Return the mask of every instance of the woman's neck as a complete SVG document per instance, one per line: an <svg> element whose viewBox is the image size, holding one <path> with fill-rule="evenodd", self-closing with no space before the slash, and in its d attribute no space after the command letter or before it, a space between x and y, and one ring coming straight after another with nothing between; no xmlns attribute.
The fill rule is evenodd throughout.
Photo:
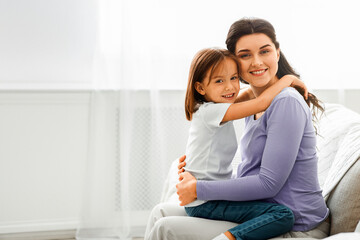
<svg viewBox="0 0 360 240"><path fill-rule="evenodd" d="M255 96L256 97L257 97L268 88L273 85L273 84L279 80L276 76L271 80L270 80L268 84L262 87L258 87L251 85L250 85L253 92Z"/></svg>

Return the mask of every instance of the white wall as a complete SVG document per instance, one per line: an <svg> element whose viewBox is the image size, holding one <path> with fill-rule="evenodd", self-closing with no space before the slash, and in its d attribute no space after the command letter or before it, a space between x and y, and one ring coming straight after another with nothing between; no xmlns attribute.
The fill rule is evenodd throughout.
<svg viewBox="0 0 360 240"><path fill-rule="evenodd" d="M1 68L0 75L0 89L74 89L91 87L93 58L95 47L97 25L96 20L97 14L94 0L0 0L0 64Z"/></svg>
<svg viewBox="0 0 360 240"><path fill-rule="evenodd" d="M360 89L344 89L340 90L328 89L314 89L312 92L322 101L324 102L335 103L341 104L354 111L360 113Z"/></svg>
<svg viewBox="0 0 360 240"><path fill-rule="evenodd" d="M63 92L0 92L0 211L0 233L36 231L63 229L75 229L78 222L83 186L83 179L87 154L87 150L89 103L89 93Z"/></svg>

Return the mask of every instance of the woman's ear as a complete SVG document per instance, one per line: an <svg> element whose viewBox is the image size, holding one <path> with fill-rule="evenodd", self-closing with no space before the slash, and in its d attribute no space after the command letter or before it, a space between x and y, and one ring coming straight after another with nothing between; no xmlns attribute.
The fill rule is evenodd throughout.
<svg viewBox="0 0 360 240"><path fill-rule="evenodd" d="M280 48L278 48L277 51L277 61L279 61L280 57Z"/></svg>
<svg viewBox="0 0 360 240"><path fill-rule="evenodd" d="M205 91L203 87L203 84L199 82L196 82L195 84L195 88L198 93L202 95L205 95Z"/></svg>

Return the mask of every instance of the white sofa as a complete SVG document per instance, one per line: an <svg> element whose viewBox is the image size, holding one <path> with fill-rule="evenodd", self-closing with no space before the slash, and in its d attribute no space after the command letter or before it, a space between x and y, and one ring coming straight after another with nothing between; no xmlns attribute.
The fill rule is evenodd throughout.
<svg viewBox="0 0 360 240"><path fill-rule="evenodd" d="M331 226L329 235L326 239L332 240L339 239L360 239L360 161L358 161L360 154L360 115L340 105L325 103L325 114L323 114L318 122L317 126L319 134L317 147L319 156L319 181L323 189L323 194L330 211ZM161 199L162 202L178 202L175 186L178 180L177 171L177 159L171 165L168 176L165 183Z"/></svg>

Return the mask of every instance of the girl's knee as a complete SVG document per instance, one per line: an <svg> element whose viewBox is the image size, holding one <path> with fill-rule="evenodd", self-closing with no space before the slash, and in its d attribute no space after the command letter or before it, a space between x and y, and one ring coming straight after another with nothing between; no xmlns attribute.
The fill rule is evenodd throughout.
<svg viewBox="0 0 360 240"><path fill-rule="evenodd" d="M292 211L292 210L287 207L284 207L284 209L282 211L284 225L286 225L289 232L291 230L295 222L295 217Z"/></svg>
<svg viewBox="0 0 360 240"><path fill-rule="evenodd" d="M276 208L276 211L280 222L281 220L282 224L282 225L290 231L292 228L295 222L295 217L292 210L291 209L287 207L282 205L278 205Z"/></svg>
<svg viewBox="0 0 360 240"><path fill-rule="evenodd" d="M285 208L284 213L287 219L288 218L292 223L293 225L295 221L295 217L293 212L290 208L286 207Z"/></svg>

